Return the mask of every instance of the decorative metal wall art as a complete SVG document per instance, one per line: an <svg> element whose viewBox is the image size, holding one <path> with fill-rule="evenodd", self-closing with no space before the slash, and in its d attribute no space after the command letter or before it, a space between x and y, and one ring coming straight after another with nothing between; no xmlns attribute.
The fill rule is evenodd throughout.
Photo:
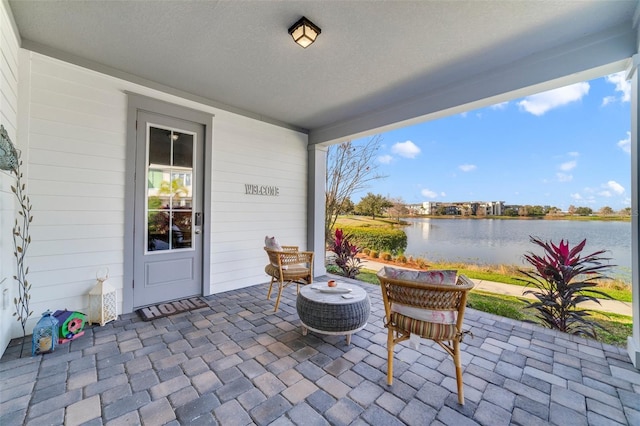
<svg viewBox="0 0 640 426"><path fill-rule="evenodd" d="M0 170L8 170L12 171L17 169L18 164L18 154L17 150L11 141L6 130L4 126L0 125Z"/></svg>

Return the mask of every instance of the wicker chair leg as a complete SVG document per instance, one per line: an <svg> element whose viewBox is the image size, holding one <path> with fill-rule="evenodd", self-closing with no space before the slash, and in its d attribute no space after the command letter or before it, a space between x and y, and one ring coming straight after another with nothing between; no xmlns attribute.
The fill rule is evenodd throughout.
<svg viewBox="0 0 640 426"><path fill-rule="evenodd" d="M464 405L464 397L463 382L461 362L460 343L458 339L454 339L453 344L453 358L455 367L456 375L457 387L458 397L458 401L460 405Z"/></svg>
<svg viewBox="0 0 640 426"><path fill-rule="evenodd" d="M388 334L387 345L388 353L387 384L392 386L393 380L393 368L394 346L394 339L392 327L388 327Z"/></svg>
<svg viewBox="0 0 640 426"><path fill-rule="evenodd" d="M272 277L271 280L267 296L267 300L270 300L273 284L273 283L275 280L276 279Z"/></svg>
<svg viewBox="0 0 640 426"><path fill-rule="evenodd" d="M284 285L282 281L279 281L278 292L275 306L274 311L274 313L278 311L278 309L281 297L282 292Z"/></svg>

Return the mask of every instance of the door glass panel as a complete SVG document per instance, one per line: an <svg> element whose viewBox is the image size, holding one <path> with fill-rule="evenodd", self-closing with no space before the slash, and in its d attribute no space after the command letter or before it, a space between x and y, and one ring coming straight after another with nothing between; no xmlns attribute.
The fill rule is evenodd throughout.
<svg viewBox="0 0 640 426"><path fill-rule="evenodd" d="M174 220L172 230L172 243L174 248L191 248L192 222L192 215L190 211L184 211L182 212L174 212Z"/></svg>
<svg viewBox="0 0 640 426"><path fill-rule="evenodd" d="M194 157L194 134L181 132L149 126L147 179L147 251L161 251L192 248L193 187L192 180Z"/></svg>
<svg viewBox="0 0 640 426"><path fill-rule="evenodd" d="M171 166L171 131L152 127L149 130L149 164Z"/></svg>
<svg viewBox="0 0 640 426"><path fill-rule="evenodd" d="M191 169L193 164L193 139L194 135L176 132L173 133L174 140L173 149L173 165L176 167L183 167Z"/></svg>

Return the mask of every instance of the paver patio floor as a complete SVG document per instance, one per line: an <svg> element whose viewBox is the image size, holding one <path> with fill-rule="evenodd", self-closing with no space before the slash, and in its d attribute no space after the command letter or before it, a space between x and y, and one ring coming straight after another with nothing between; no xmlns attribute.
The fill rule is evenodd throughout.
<svg viewBox="0 0 640 426"><path fill-rule="evenodd" d="M274 300L266 301L267 285L263 284L206 297L210 307L147 322L130 313L102 327L88 327L84 336L43 356L18 358L19 346L13 342L0 361L0 425L122 425L126 424L169 425L325 425L471 425L548 424L571 425L640 425L640 373L631 364L624 349L468 309L464 326L474 334L462 344L466 405L458 406L453 363L435 343L423 340L417 351L406 342L396 347L393 387L386 386L386 331L382 324L383 310L380 288L354 281L367 290L373 307L367 328L354 335L348 347L343 336L329 336L313 333L303 336L295 306L295 289L285 289L278 313L273 313Z"/></svg>

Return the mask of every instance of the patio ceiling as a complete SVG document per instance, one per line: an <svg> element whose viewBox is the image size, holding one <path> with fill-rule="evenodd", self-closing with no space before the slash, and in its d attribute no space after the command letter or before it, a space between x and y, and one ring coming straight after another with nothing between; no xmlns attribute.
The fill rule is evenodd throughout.
<svg viewBox="0 0 640 426"><path fill-rule="evenodd" d="M344 1L168 1L8 1L25 48L165 90L232 111L309 132L311 143L327 142L424 119L453 109L481 106L478 102L494 102L538 91L624 69L627 59L636 52L638 1L432 1ZM303 14L323 29L316 43L305 50L295 45L286 30Z"/></svg>

